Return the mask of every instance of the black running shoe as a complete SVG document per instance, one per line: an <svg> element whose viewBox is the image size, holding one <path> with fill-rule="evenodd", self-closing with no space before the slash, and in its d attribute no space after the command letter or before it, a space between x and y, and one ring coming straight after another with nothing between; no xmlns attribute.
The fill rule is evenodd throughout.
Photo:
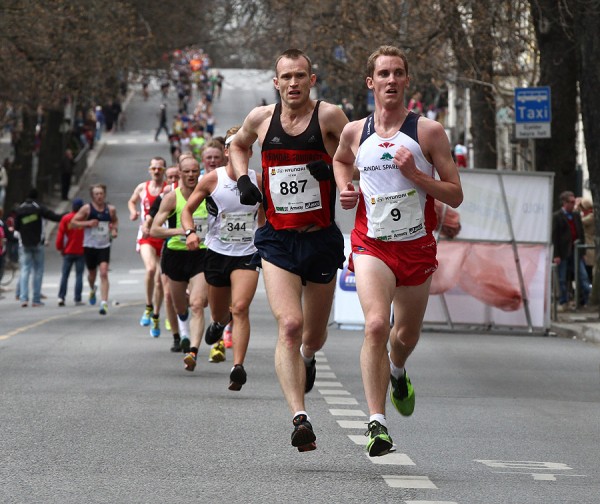
<svg viewBox="0 0 600 504"><path fill-rule="evenodd" d="M181 352L182 348L181 345L181 341L179 338L173 340L173 345L170 350L172 351L170 352Z"/></svg>
<svg viewBox="0 0 600 504"><path fill-rule="evenodd" d="M313 358L310 364L306 366L306 373L305 394L311 391L314 385L316 377L316 359L313 355Z"/></svg>
<svg viewBox="0 0 600 504"><path fill-rule="evenodd" d="M236 364L232 369L230 375L230 379L229 390L235 391L239 391L246 382L247 380L247 375L244 368L242 364Z"/></svg>
<svg viewBox="0 0 600 504"><path fill-rule="evenodd" d="M374 420L368 423L368 428L365 434L369 439L366 446L366 449L370 457L381 456L389 453L393 448L393 442L388 433L387 428L378 421Z"/></svg>
<svg viewBox="0 0 600 504"><path fill-rule="evenodd" d="M226 326L221 324L217 322L212 322L206 330L205 335L205 342L210 345L217 343L222 337L222 335Z"/></svg>
<svg viewBox="0 0 600 504"><path fill-rule="evenodd" d="M180 344L181 346L181 351L184 353L189 353L191 347L189 338L185 337L184 336L181 340Z"/></svg>
<svg viewBox="0 0 600 504"><path fill-rule="evenodd" d="M297 447L300 452L310 451L316 449L316 437L313 431L311 423L308 420L306 415L301 414L296 416L293 420L294 429L291 435L291 442L292 446Z"/></svg>

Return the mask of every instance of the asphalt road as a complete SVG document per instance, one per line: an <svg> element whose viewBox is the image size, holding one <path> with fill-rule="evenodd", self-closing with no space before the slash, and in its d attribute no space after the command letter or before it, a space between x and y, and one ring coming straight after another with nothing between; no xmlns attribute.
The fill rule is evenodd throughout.
<svg viewBox="0 0 600 504"><path fill-rule="evenodd" d="M109 200L117 206L121 222L119 238L114 242L111 266L111 304L108 316L101 317L94 306L73 307L71 282L67 308L56 307L61 257L49 246L43 291L48 295L46 307L22 309L9 292L0 304L0 503L169 503L174 502L347 503L596 503L600 502L600 346L584 341L538 336L506 336L495 334L425 333L407 366L418 397L414 416L405 419L389 409L388 420L397 452L371 460L363 448L368 412L361 383L358 358L362 332L341 330L332 324L328 341L318 358L316 387L308 396L307 407L317 434L317 451L299 454L290 444L291 418L274 373L273 358L276 330L261 282L251 310L252 334L246 365L249 380L240 393L227 391L231 360L218 364L208 363L208 347L200 349L199 364L193 373L184 372L180 354L170 353L170 336L165 332L156 340L137 324L143 307L143 267L134 249L136 224L129 221L126 202L135 185L146 177L147 162L153 155L169 156L167 144L153 142L160 94L156 89L147 103L136 93L127 108L127 131L105 136L105 145L83 183L107 182ZM241 120L263 97L272 98L268 75L226 70L223 98L215 104L218 135ZM175 93L169 97L169 112L175 111Z"/></svg>

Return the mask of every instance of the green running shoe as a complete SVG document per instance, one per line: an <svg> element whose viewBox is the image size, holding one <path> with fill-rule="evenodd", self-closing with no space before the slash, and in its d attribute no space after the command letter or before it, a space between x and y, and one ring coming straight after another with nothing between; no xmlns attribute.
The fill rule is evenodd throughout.
<svg viewBox="0 0 600 504"><path fill-rule="evenodd" d="M393 447L393 442L387 431L387 428L383 426L380 422L373 420L368 424L368 428L364 435L369 437L369 440L366 446L366 449L370 457L381 456L389 453Z"/></svg>
<svg viewBox="0 0 600 504"><path fill-rule="evenodd" d="M403 376L398 380L392 376L390 376L391 381L390 396L391 402L399 413L404 416L409 416L413 413L415 405L415 393L409 377L407 375L405 369Z"/></svg>

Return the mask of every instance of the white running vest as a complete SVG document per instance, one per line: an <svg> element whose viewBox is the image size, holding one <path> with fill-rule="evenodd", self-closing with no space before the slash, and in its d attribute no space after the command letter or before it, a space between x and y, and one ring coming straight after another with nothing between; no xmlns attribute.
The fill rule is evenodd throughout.
<svg viewBox="0 0 600 504"><path fill-rule="evenodd" d="M360 172L360 188L364 203L365 213L358 212L356 217L367 230L367 236L386 241L400 241L413 240L426 235L425 216L426 193L403 176L393 161L393 157L400 146L405 146L411 151L418 169L429 176L434 177L433 165L427 161L418 143L409 136L400 131L390 138L383 138L373 131L357 149L356 164Z"/></svg>
<svg viewBox="0 0 600 504"><path fill-rule="evenodd" d="M217 208L218 212L216 217L209 212L208 225L208 230L205 241L207 248L221 254L229 256L242 256L254 254L257 250L253 243L257 222L258 203L253 206L240 204L237 185L237 181L231 179L227 174L225 166L216 169L218 179L217 186L210 195ZM249 169L248 174L253 184L257 184L256 172Z"/></svg>

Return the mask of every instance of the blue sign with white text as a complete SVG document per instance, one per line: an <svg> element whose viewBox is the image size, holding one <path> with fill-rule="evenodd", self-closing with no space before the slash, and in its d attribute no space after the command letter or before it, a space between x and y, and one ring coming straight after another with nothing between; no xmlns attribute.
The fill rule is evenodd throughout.
<svg viewBox="0 0 600 504"><path fill-rule="evenodd" d="M550 87L533 87L529 88L515 88L515 95L514 99L515 111L515 123L549 123L551 120L551 100Z"/></svg>

